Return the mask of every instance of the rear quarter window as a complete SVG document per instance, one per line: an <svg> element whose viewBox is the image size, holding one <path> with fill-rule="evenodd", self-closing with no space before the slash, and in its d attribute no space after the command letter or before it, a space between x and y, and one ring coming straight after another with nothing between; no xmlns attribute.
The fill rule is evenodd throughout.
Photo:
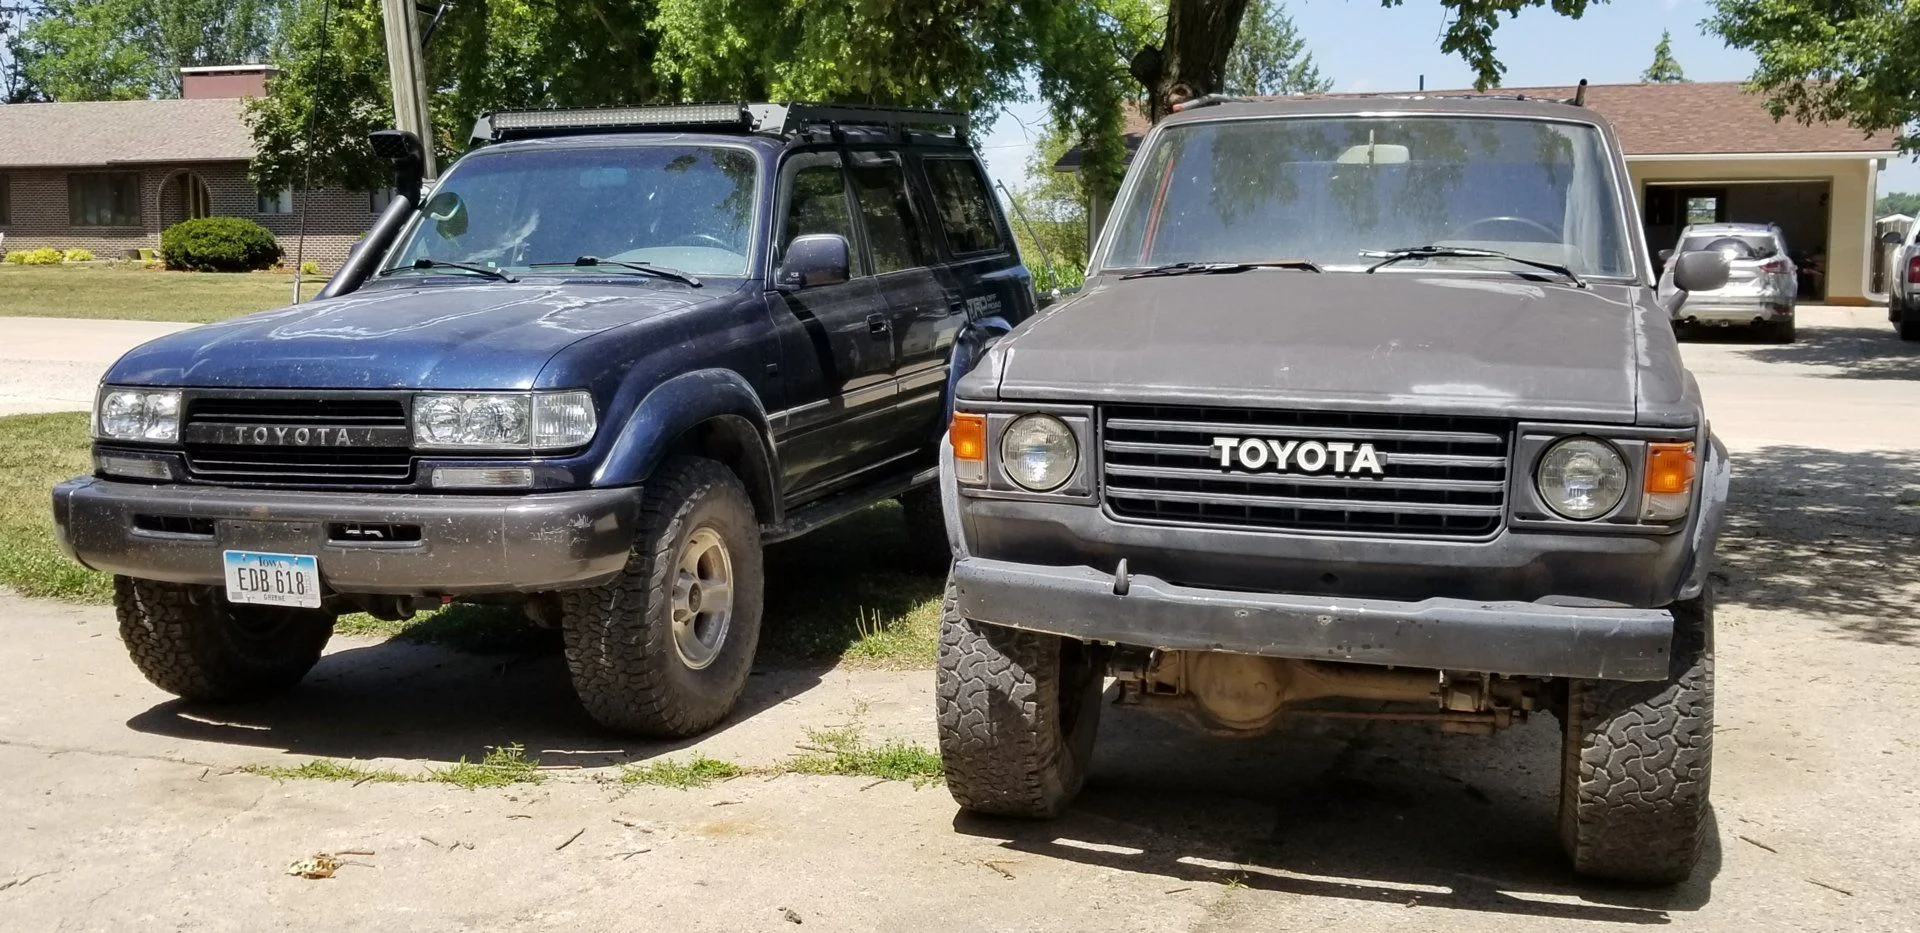
<svg viewBox="0 0 1920 933"><path fill-rule="evenodd" d="M926 175L931 189L938 218L952 252L960 256L1004 249L1004 240L990 201L990 195L977 166L970 160L946 158L924 160Z"/></svg>

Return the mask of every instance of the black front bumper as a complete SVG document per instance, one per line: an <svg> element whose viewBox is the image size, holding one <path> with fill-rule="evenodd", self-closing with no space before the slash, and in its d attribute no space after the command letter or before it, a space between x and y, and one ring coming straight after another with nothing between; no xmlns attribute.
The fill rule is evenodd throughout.
<svg viewBox="0 0 1920 933"><path fill-rule="evenodd" d="M638 487L500 496L337 493L137 484L79 477L53 489L53 506L59 544L70 557L98 571L170 582L213 585L224 583L222 551L240 549L316 556L323 583L333 592L376 595L468 595L544 591L586 585L610 578L625 566L639 512ZM347 523L410 526L420 531L416 541L336 541L331 528ZM200 533L151 530L154 526L185 527L184 518Z"/></svg>
<svg viewBox="0 0 1920 933"><path fill-rule="evenodd" d="M953 569L958 611L967 618L1083 639L1167 650L1212 650L1277 657L1527 676L1653 681L1667 678L1673 618L1667 610L1556 605L1438 598L1409 602L1358 598L1234 592L1174 585L1147 575L1130 575L1126 581L1087 567L1053 567L964 556Z"/></svg>

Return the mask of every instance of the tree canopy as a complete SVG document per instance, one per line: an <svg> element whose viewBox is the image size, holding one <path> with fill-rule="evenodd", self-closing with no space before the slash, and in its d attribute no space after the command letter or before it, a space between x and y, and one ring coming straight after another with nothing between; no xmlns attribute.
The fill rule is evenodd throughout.
<svg viewBox="0 0 1920 933"><path fill-rule="evenodd" d="M1226 93L1240 96L1324 93L1332 88L1332 79L1322 75L1281 0L1254 0L1250 3L1236 41L1227 59L1224 89Z"/></svg>
<svg viewBox="0 0 1920 933"><path fill-rule="evenodd" d="M133 99L178 96L181 90L179 68L263 60L274 52L295 0L46 0L25 11L28 18L11 50L25 79L53 100Z"/></svg>
<svg viewBox="0 0 1920 933"><path fill-rule="evenodd" d="M1688 81L1682 67L1672 54L1670 31L1663 30L1662 37L1654 47L1652 63L1641 75L1641 81L1645 83L1684 83Z"/></svg>
<svg viewBox="0 0 1920 933"><path fill-rule="evenodd" d="M1894 0L1715 0L1715 12L1705 25L1732 46L1753 52L1759 63L1749 82L1767 95L1768 104L1777 119L1790 116L1803 122L1846 122L1866 132L1895 131L1900 147L1910 152L1920 151L1920 137L1913 131L1920 114L1920 70L1913 67L1920 54L1920 5Z"/></svg>

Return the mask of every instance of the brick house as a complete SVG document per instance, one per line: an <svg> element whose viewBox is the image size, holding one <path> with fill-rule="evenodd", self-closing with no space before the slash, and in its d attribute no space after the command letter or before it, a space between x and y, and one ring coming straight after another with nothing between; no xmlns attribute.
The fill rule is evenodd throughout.
<svg viewBox="0 0 1920 933"><path fill-rule="evenodd" d="M183 97L179 99L0 105L0 229L6 251L47 247L90 250L103 259L141 248L157 249L164 228L191 217L230 216L255 220L278 236L289 264L296 254L301 208L307 208L304 256L325 268L336 267L385 206L383 195L341 190L258 192L247 179L246 168L255 151L244 116L244 98L264 94L269 65L183 69Z"/></svg>

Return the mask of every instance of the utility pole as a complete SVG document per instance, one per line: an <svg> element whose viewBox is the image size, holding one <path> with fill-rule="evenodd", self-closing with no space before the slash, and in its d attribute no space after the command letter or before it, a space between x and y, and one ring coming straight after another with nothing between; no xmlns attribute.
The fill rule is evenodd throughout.
<svg viewBox="0 0 1920 933"><path fill-rule="evenodd" d="M396 128L414 133L422 142L425 153L425 176L430 179L437 176L432 126L417 11L414 0L382 0L385 42L390 68L390 78L395 114Z"/></svg>

